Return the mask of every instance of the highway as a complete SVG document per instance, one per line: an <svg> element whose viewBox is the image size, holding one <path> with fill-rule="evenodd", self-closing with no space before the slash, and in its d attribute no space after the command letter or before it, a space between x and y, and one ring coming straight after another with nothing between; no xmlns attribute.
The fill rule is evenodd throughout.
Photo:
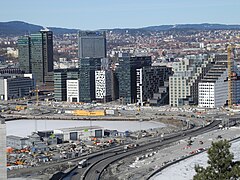
<svg viewBox="0 0 240 180"><path fill-rule="evenodd" d="M97 157L95 157L89 160L89 166L86 168L81 169L76 167L72 170L70 174L63 179L66 180L70 179L75 180L79 179L88 180L93 180L100 179L101 174L108 166L108 165L121 159L132 155L138 154L145 151L149 149L152 149L162 147L165 145L178 141L187 137L200 135L201 134L211 131L218 128L220 121L212 121L214 122L209 125L198 129L185 131L184 134L182 132L173 134L164 138L164 140L159 140L159 138L151 140L151 141L139 143L140 146L136 148L128 150L129 151L124 152L123 148L121 149L115 149L115 152L109 153L107 152Z"/></svg>
<svg viewBox="0 0 240 180"><path fill-rule="evenodd" d="M105 153L106 155L109 151L113 151L122 149L123 148L118 146L110 149L107 149L102 151L96 152L76 158L62 160L57 162L53 162L48 164L47 163L42 166L31 167L19 169L12 170L8 172L8 175L15 176L13 177L22 176L20 175L24 174L24 176L31 176L34 172L38 172L42 171L42 172L47 169L51 169L51 168L63 165L67 165L68 162L75 162L75 163L80 161L81 160L88 158L90 159L96 157L100 157ZM93 161L89 161L90 163Z"/></svg>

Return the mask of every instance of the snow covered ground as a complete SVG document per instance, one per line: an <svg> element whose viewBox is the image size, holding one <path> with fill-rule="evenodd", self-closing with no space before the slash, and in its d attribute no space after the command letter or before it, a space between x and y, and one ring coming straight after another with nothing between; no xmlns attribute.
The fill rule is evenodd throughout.
<svg viewBox="0 0 240 180"><path fill-rule="evenodd" d="M198 155L197 155L173 165L168 168L165 169L152 178L150 179L153 180L177 180L175 179L182 180L191 180L195 174L195 170L194 169L195 165L199 164L201 166L205 167L209 164L207 164L208 157L206 152ZM234 142L233 142L230 150L234 153L234 160L240 160L240 150L239 152L240 141L236 141Z"/></svg>
<svg viewBox="0 0 240 180"><path fill-rule="evenodd" d="M116 130L123 132L128 130L129 131L144 130L154 128L159 128L167 126L165 124L153 121L145 121L141 122L137 121L91 121L90 125L90 121L62 120L37 120L37 130L51 130L61 128L75 127L86 126L99 126L107 129ZM14 135L24 137L31 134L31 132L35 131L35 120L18 120L16 121L12 121L6 122L7 128L7 135Z"/></svg>

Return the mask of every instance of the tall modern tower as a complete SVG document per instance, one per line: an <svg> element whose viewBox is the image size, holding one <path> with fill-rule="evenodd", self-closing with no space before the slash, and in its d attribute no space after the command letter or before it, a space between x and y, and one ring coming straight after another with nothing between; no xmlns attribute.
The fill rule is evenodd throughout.
<svg viewBox="0 0 240 180"><path fill-rule="evenodd" d="M19 63L21 70L22 70L26 73L31 73L32 69L31 64L31 59L30 38L29 36L23 36L18 39L18 43L19 59Z"/></svg>
<svg viewBox="0 0 240 180"><path fill-rule="evenodd" d="M19 59L20 69L24 70L27 73L32 73L34 76L37 84L40 85L44 84L46 80L46 77L50 75L49 74L53 72L53 36L52 32L47 29L45 29L40 31L40 33L36 34L31 34L31 36L27 37L22 37L18 39Z"/></svg>
<svg viewBox="0 0 240 180"><path fill-rule="evenodd" d="M119 97L125 105L125 103L136 103L137 101L137 69L148 66L151 66L151 57L149 56L135 57L131 57L127 54L124 54L119 57L119 65L117 68L116 73L117 71L117 76L119 88Z"/></svg>
<svg viewBox="0 0 240 180"><path fill-rule="evenodd" d="M7 169L6 164L7 166L6 157L6 127L5 120L1 118L1 115L0 117L0 177L1 175L0 179L5 180L7 180Z"/></svg>
<svg viewBox="0 0 240 180"><path fill-rule="evenodd" d="M105 32L95 31L79 31L79 43L78 41L79 49L79 58L83 58L87 57L94 58L102 58L106 57L106 34Z"/></svg>
<svg viewBox="0 0 240 180"><path fill-rule="evenodd" d="M79 69L80 87L80 101L85 102L90 102L93 100L95 100L95 71L101 69L101 58L81 58L79 61Z"/></svg>

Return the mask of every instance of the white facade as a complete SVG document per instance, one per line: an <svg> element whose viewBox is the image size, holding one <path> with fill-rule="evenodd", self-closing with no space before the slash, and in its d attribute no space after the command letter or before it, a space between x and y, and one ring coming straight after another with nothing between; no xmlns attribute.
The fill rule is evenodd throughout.
<svg viewBox="0 0 240 180"><path fill-rule="evenodd" d="M7 169L6 164L7 166L6 155L6 125L3 119L2 121L0 116L0 177L1 175L0 179L3 180L7 180Z"/></svg>
<svg viewBox="0 0 240 180"><path fill-rule="evenodd" d="M141 69L137 69L136 71L137 75L137 104L141 104L139 105L143 106L143 102L144 104L143 99L143 80L142 67Z"/></svg>
<svg viewBox="0 0 240 180"><path fill-rule="evenodd" d="M199 83L199 105L197 106L202 107L214 108L215 106L215 99L216 101L215 94L215 83L211 83L208 82L204 83Z"/></svg>
<svg viewBox="0 0 240 180"><path fill-rule="evenodd" d="M58 129L54 130L54 134L63 134L63 139L64 141L75 140L89 140L90 137L103 137L104 135L104 128L97 126L83 126L83 127L65 128Z"/></svg>
<svg viewBox="0 0 240 180"><path fill-rule="evenodd" d="M98 70L100 71L95 71L95 93L96 99L103 100L103 101L107 101L107 99L111 98L112 88L112 78L111 71L103 70Z"/></svg>
<svg viewBox="0 0 240 180"><path fill-rule="evenodd" d="M228 71L226 67L222 72L211 72L211 69L210 72L199 84L199 102L198 106L200 107L207 108L215 108L220 107L226 105L226 103L228 99L228 83L227 79L228 75Z"/></svg>
<svg viewBox="0 0 240 180"><path fill-rule="evenodd" d="M80 95L79 94L80 89L79 84L79 80L67 80L67 101L70 102L79 102Z"/></svg>

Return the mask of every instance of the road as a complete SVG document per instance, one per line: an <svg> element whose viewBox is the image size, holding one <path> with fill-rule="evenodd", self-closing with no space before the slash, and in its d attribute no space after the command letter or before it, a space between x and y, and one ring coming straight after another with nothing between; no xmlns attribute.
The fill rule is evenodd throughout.
<svg viewBox="0 0 240 180"><path fill-rule="evenodd" d="M130 149L129 151L125 152L123 150L115 151L118 154L114 154L110 155L109 153L109 156L105 155L105 157L102 156L96 160L92 159L94 162L86 169L79 170L78 168L73 169L73 170L70 175L67 176L66 179L81 179L88 180L99 179L101 175L101 174L108 165L120 159L136 154L143 152L149 149L153 149L157 147L161 147L170 143L178 141L187 137L194 136L207 132L211 131L217 128L218 128L219 121L214 121L213 123L208 126L194 130L189 130L185 132L185 136L182 136L182 133L176 133L170 136L166 137L165 137L163 141L155 140L148 142L143 143L138 147L134 149Z"/></svg>
<svg viewBox="0 0 240 180"><path fill-rule="evenodd" d="M101 151L92 153L88 155L86 155L76 158L62 160L58 162L54 162L52 163L46 164L43 166L32 167L19 169L12 170L8 172L8 176L11 177L17 177L22 175L23 173L24 175L25 176L31 176L34 172L38 172L42 171L43 172L44 170L53 168L58 166L65 165L70 161L74 163L75 161L75 163L79 162L79 161L87 158L100 157L105 153L106 155L109 151L113 151L122 149L123 148L118 146L116 147L115 147Z"/></svg>

